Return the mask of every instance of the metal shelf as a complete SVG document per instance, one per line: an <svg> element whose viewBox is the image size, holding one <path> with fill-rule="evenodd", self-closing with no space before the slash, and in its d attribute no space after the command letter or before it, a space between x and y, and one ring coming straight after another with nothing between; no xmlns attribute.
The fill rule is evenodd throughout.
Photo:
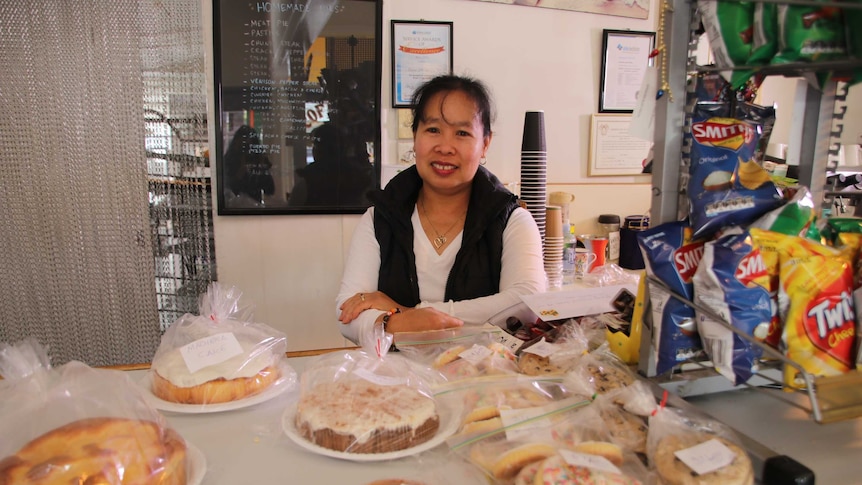
<svg viewBox="0 0 862 485"><path fill-rule="evenodd" d="M762 366L744 386L768 392L772 396L807 411L815 422L822 424L850 419L862 416L862 372L853 371L835 376L815 376L806 371L802 366L775 349L762 343L728 323L719 315L709 308L689 300L673 291L660 280L647 274L647 283L659 286L673 297L727 328L744 340L761 349L767 358L761 362ZM670 375L652 380L666 388L673 388L672 383L689 382L706 379L717 379L718 385L714 387L715 381L701 384L705 387L701 393L716 392L734 388L726 378L720 375L705 362L696 362L697 371L684 371L679 374L689 374L684 377ZM783 386L781 375L781 366L791 366L799 372L805 382L805 389L799 390ZM802 407L785 396L786 392L799 392L806 395L808 407ZM641 356L649 355L648 350L644 353L644 342L651 346L652 332L645 327L641 347Z"/></svg>

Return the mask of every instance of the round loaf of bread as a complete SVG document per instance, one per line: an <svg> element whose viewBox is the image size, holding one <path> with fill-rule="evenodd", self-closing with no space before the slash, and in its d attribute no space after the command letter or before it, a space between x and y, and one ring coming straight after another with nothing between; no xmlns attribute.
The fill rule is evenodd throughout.
<svg viewBox="0 0 862 485"><path fill-rule="evenodd" d="M152 363L152 381L151 390L155 396L165 401L183 404L216 404L234 401L249 397L264 391L277 381L281 376L278 366L279 356L270 351L257 348L257 342L241 341L243 352L218 363L201 368L191 372L179 348L172 349L157 356Z"/></svg>
<svg viewBox="0 0 862 485"><path fill-rule="evenodd" d="M91 418L72 422L41 435L28 443L15 454L0 460L0 483L22 485L75 484L80 483L138 485L156 484L165 485L185 485L187 480L186 469L186 443L173 429L162 427L152 421L118 418Z"/></svg>
<svg viewBox="0 0 862 485"><path fill-rule="evenodd" d="M154 395L165 401L186 404L216 404L234 401L252 396L263 391L273 384L280 376L278 369L272 366L268 366L250 377L240 377L229 379L222 377L217 377L199 384L185 387L175 384L160 375L158 371L153 371L152 391Z"/></svg>
<svg viewBox="0 0 862 485"><path fill-rule="evenodd" d="M300 434L311 442L325 448L350 453L386 453L414 447L433 438L439 427L440 421L435 401L415 389L404 385L380 385L362 379L317 384L301 396L296 408L295 425Z"/></svg>

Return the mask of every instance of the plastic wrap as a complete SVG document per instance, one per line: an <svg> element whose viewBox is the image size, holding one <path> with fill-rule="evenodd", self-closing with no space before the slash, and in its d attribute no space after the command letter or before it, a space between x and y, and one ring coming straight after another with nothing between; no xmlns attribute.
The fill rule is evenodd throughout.
<svg viewBox="0 0 862 485"><path fill-rule="evenodd" d="M576 365L566 376L567 382L570 388L586 395L601 394L608 394L631 385L637 381L637 375L631 370L615 355L605 345L579 359Z"/></svg>
<svg viewBox="0 0 862 485"><path fill-rule="evenodd" d="M234 287L224 287L215 282L201 299L199 315L185 314L167 329L153 358L151 371L148 376L151 393L161 401L184 405L209 406L240 402L273 389L284 390L295 385L296 375L286 361L287 340L285 334L262 323L254 323L251 307L240 305L241 292Z"/></svg>
<svg viewBox="0 0 862 485"><path fill-rule="evenodd" d="M303 446L322 453L336 456L381 454L394 457L405 456L438 443L452 432L459 412L451 402L435 398L432 389L444 380L441 374L395 353L381 353L356 350L322 355L309 364L300 379L300 392L297 404L288 408L283 418L286 432Z"/></svg>
<svg viewBox="0 0 862 485"><path fill-rule="evenodd" d="M450 381L454 381L489 375L506 374L513 374L518 372L515 353L500 341L503 330L498 328L460 327L459 328L436 331L399 333L396 342L401 354L415 361L439 371Z"/></svg>
<svg viewBox="0 0 862 485"><path fill-rule="evenodd" d="M46 350L33 340L28 340L14 345L0 344L0 366L4 379L0 384L0 452L0 483L22 483L39 475L39 481L25 483L82 483L97 479L100 484L158 483L162 484L197 483L193 478L201 474L205 465L199 452L170 427L159 412L151 407L139 387L122 371L92 368L75 360L56 368L51 368ZM44 466L62 460L63 466ZM151 463L159 463L160 467L150 467Z"/></svg>
<svg viewBox="0 0 862 485"><path fill-rule="evenodd" d="M638 274L634 274L613 263L609 263L596 267L585 275L581 281L582 284L589 287L596 287L613 286L627 284L637 284L640 278Z"/></svg>
<svg viewBox="0 0 862 485"><path fill-rule="evenodd" d="M703 415L696 415L677 408L661 407L649 420L649 432L647 444L649 465L661 479L669 483L682 483L682 478L700 480L704 483L754 484L753 466L747 453L732 430L718 421Z"/></svg>
<svg viewBox="0 0 862 485"><path fill-rule="evenodd" d="M613 442L601 417L588 399L574 395L544 404L511 410L501 410L502 426L495 430L481 433L460 433L447 440L451 449L486 473L492 483L506 484L519 483L545 483L541 480L566 476L592 477L596 479L615 480L607 483L642 483L636 478L648 475L647 469L639 458ZM561 483L553 480L547 483Z"/></svg>
<svg viewBox="0 0 862 485"><path fill-rule="evenodd" d="M562 375L572 369L580 358L589 351L591 344L598 338L604 339L603 330L590 324L583 326L574 321L557 328L553 342L546 341L544 337L537 341L524 345L518 353L518 365L521 372L529 376L552 375Z"/></svg>
<svg viewBox="0 0 862 485"><path fill-rule="evenodd" d="M503 414L515 410L532 408L545 405L574 396L564 385L564 379L560 377L531 377L520 375L501 375L447 384L436 393L438 397L462 403L461 413L456 434L464 437L493 432L503 427ZM588 399L582 395L580 399Z"/></svg>

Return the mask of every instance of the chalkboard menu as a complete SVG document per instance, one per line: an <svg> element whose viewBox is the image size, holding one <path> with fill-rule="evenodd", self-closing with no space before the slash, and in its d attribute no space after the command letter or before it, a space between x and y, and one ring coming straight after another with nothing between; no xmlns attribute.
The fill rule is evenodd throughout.
<svg viewBox="0 0 862 485"><path fill-rule="evenodd" d="M368 206L367 191L379 187L380 110L382 0L297 0L289 2L213 0L216 133L214 157L217 174L218 214L263 214L362 213Z"/></svg>

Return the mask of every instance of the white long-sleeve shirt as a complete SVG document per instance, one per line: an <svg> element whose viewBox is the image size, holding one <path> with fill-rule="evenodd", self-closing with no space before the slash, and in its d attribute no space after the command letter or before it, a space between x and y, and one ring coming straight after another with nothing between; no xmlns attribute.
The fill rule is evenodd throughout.
<svg viewBox="0 0 862 485"><path fill-rule="evenodd" d="M469 325L481 325L497 313L522 301L520 296L545 291L546 279L543 263L541 237L535 222L528 211L519 207L512 212L503 234L503 246L499 293L470 300L454 301L444 301L446 282L461 244L463 232L459 233L445 249L442 254L438 254L422 228L418 213L415 207L411 219L414 232L413 246L421 301L417 308L432 307L462 320ZM336 301L336 317L341 313L338 309L345 300L358 293L376 291L380 264L380 248L374 233L373 210L372 206L363 215L353 235L339 292ZM348 324L338 323L344 336L354 342L359 342L359 335L369 331L383 311L371 309L365 311Z"/></svg>

